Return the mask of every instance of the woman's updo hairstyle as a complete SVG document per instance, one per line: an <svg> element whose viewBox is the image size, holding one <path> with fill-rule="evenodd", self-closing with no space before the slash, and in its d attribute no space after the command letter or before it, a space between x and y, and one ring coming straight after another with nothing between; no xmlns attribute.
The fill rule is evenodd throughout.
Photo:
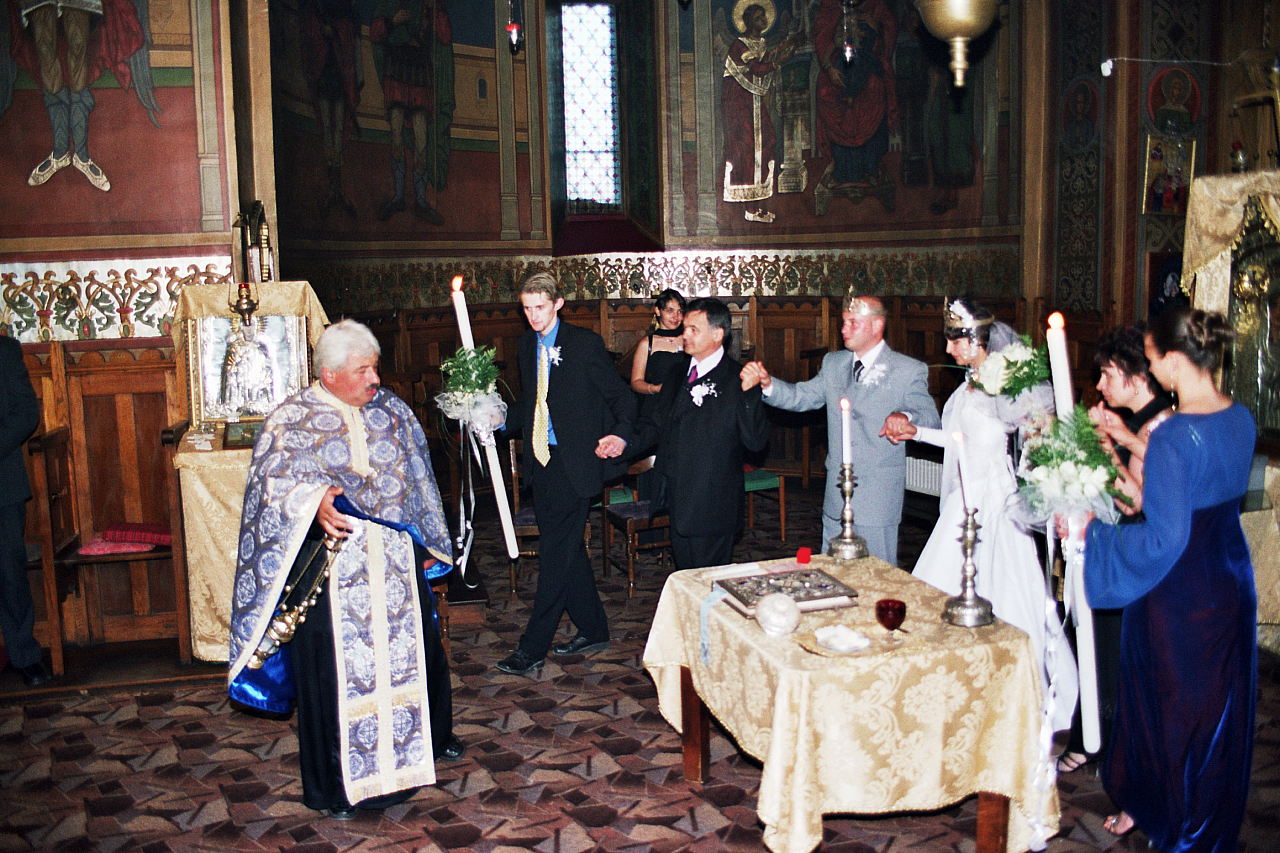
<svg viewBox="0 0 1280 853"><path fill-rule="evenodd" d="M1185 306L1179 306L1168 309L1151 322L1149 332L1155 349L1162 355L1172 352L1180 352L1197 368L1213 372L1222 364L1225 348L1234 341L1235 331L1222 314L1215 312L1207 312Z"/></svg>
<svg viewBox="0 0 1280 853"><path fill-rule="evenodd" d="M946 303L946 312L944 324L944 336L949 340L956 340L968 337L972 343L988 351L994 317L993 313L987 308L966 295Z"/></svg>

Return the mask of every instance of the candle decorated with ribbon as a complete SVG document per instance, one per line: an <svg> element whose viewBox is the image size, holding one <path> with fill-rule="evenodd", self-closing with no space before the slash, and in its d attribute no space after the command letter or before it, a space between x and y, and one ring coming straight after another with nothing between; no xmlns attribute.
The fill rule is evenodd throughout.
<svg viewBox="0 0 1280 853"><path fill-rule="evenodd" d="M1068 593L1076 626L1077 654L1081 724L1083 745L1087 752L1096 752L1100 747L1100 718L1092 612L1086 599L1084 583L1084 526L1082 513L1073 512L1068 515L1068 537L1064 545ZM1074 418L1074 401L1070 379L1070 371L1063 315L1055 311L1048 319L1046 339L1057 416L1060 420Z"/></svg>
<svg viewBox="0 0 1280 853"><path fill-rule="evenodd" d="M505 484L501 475L501 467L493 434L494 427L499 425L505 413L505 405L496 391L496 383L490 381L483 387L476 385L446 392L435 398L446 416L460 419L463 428L462 435L464 439L483 446L492 482L505 542L509 557L515 560L519 554ZM451 281L451 297L457 318L461 343L460 351L473 350L472 358L483 357L496 379L496 370L492 363L492 348L476 352L465 299L462 289L463 277L457 274ZM464 518L460 520L459 539L464 541L461 548L464 567L470 550L470 539L473 529L468 519ZM461 369L461 364L456 356L450 360ZM449 363L442 363L442 370L449 367ZM462 510L466 511L466 502L462 501Z"/></svg>
<svg viewBox="0 0 1280 853"><path fill-rule="evenodd" d="M1055 405L1059 419L1073 414L1074 406L1063 314L1055 311L1048 319L1048 327L1046 331L1046 341L1053 387Z"/></svg>
<svg viewBox="0 0 1280 853"><path fill-rule="evenodd" d="M451 297L457 319L462 347L466 349L474 349L475 345L464 295L462 291L463 281L463 275L454 275L451 284Z"/></svg>
<svg viewBox="0 0 1280 853"><path fill-rule="evenodd" d="M841 437L842 459L842 464L851 464L850 423L850 401L846 398L841 398L840 402L841 412Z"/></svg>

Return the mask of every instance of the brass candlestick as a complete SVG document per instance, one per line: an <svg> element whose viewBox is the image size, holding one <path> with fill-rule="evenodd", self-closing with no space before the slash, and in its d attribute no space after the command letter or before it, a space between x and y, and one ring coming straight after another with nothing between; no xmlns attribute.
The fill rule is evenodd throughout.
<svg viewBox="0 0 1280 853"><path fill-rule="evenodd" d="M842 463L840 470L840 490L843 497L842 522L842 533L831 540L827 554L839 560L848 561L859 559L870 556L865 540L854 532L853 523L852 497L856 483L852 463Z"/></svg>
<svg viewBox="0 0 1280 853"><path fill-rule="evenodd" d="M964 557L961 576L961 590L960 595L949 598L943 612L943 619L950 624L970 628L983 626L991 623L994 618L991 602L976 594L975 585L976 566L973 557L976 544L978 540L977 531L980 527L976 521L977 509L966 509L966 521L962 525L963 532L960 540Z"/></svg>

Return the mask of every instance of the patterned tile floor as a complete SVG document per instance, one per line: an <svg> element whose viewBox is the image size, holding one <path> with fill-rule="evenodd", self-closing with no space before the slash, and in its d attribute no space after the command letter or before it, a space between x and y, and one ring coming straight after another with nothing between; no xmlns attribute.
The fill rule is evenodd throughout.
<svg viewBox="0 0 1280 853"><path fill-rule="evenodd" d="M302 807L293 722L251 716L229 708L222 691L222 667L209 665L181 670L150 652L126 647L43 690L24 691L12 672L0 677L0 851L303 851L540 851L548 853L764 850L755 807L760 767L717 730L712 741L712 782L698 786L681 780L679 738L657 711L653 685L639 663L664 574L654 558L644 560L637 597L629 600L616 571L602 579L601 591L611 618L614 642L606 653L547 663L536 680L505 675L491 668L513 645L523 627L533 576L521 578L521 599L504 591L507 565L491 519L479 525L477 562L493 599L481 624L455 628L452 650L456 731L469 745L463 761L439 767L439 782L398 807L343 823L324 818ZM832 853L972 851L976 808L972 799L940 812L882 817L829 816L820 850ZM1238 851L1276 851L1280 686L1278 660L1265 655L1249 815ZM1062 830L1048 845L1052 853L1147 850L1146 840L1136 833L1116 840L1100 828L1112 805L1089 769L1061 777ZM757 528L745 534L735 556L740 560L782 556L816 540L819 491L797 488L788 498L789 543L776 543L776 504L757 500ZM908 523L903 527L903 564L911 565L928 533L928 524ZM110 673L108 684L85 669Z"/></svg>

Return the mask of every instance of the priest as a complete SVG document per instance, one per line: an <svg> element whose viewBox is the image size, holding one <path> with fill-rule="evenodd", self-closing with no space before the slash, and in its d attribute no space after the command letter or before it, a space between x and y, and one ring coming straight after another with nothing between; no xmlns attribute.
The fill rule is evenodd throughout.
<svg viewBox="0 0 1280 853"><path fill-rule="evenodd" d="M265 711L288 711L296 699L300 765L305 805L336 819L350 819L358 809L381 809L410 798L418 787L435 782L434 758L460 759L465 749L453 733L450 681L429 580L449 571L453 553L423 430L408 405L378 384L379 343L367 327L347 319L325 330L315 349L320 379L282 403L266 420L253 452L244 499L233 600L229 693L238 703ZM291 638L280 617L286 610L298 624Z"/></svg>

